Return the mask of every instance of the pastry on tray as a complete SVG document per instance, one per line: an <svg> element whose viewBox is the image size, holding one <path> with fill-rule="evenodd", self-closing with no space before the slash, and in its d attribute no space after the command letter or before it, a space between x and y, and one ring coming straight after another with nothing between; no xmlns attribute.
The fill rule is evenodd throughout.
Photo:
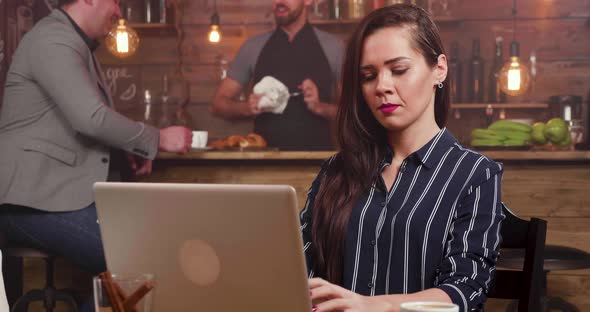
<svg viewBox="0 0 590 312"><path fill-rule="evenodd" d="M228 138L214 140L208 145L215 149L241 148L253 148L251 147L262 148L267 147L267 143L263 137L255 133L251 133L245 136L237 135L233 135L226 137Z"/></svg>

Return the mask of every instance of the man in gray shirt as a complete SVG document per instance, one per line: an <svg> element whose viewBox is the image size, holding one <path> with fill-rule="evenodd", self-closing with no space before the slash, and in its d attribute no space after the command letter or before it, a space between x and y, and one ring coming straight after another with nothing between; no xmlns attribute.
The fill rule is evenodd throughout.
<svg viewBox="0 0 590 312"><path fill-rule="evenodd" d="M223 80L216 93L210 111L218 116L229 119L246 118L254 118L254 132L263 136L272 147L278 147L283 150L329 150L334 148L330 127L330 121L336 114L335 96L337 92L343 55L343 44L339 39L332 35L317 29L308 23L308 9L313 1L307 0L272 0L272 6L277 26L275 30L252 37L243 44L228 71L227 77ZM238 101L234 99L246 88L250 88L265 76L272 76L285 84L291 93L301 92L301 96L291 96L286 109L281 115L260 111L258 107L259 95L251 93L247 101Z"/></svg>
<svg viewBox="0 0 590 312"><path fill-rule="evenodd" d="M15 53L7 77L2 109L0 113L0 227L10 240L22 245L30 245L67 258L93 274L106 270L92 188L94 182L105 181L114 162L111 153L116 150L126 155L135 174L148 174L158 150L184 154L191 147L192 135L190 129L175 127L160 129L130 120L116 112L94 51L98 44L97 39L104 37L120 14L118 1L60 0L60 7L41 20L24 36Z"/></svg>

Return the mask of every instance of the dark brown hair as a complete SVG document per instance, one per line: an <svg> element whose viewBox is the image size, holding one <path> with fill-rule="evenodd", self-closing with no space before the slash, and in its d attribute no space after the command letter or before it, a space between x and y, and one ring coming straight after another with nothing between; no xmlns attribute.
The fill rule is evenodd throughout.
<svg viewBox="0 0 590 312"><path fill-rule="evenodd" d="M380 29L388 27L406 27L411 35L412 46L424 56L426 63L433 67L437 64L439 55L444 54L444 50L437 27L427 12L416 6L405 4L398 4L375 10L362 19L349 40L343 70L342 92L340 98L337 119L338 139L341 150L328 166L317 195L313 212L312 237L317 266L315 273L333 283L341 284L343 271L344 243L351 212L361 193L368 190L380 173L379 166L386 152L387 132L374 117L367 105L362 94L360 68L363 46L366 38ZM441 88L435 87L435 120L440 128L445 126L449 103L449 74Z"/></svg>

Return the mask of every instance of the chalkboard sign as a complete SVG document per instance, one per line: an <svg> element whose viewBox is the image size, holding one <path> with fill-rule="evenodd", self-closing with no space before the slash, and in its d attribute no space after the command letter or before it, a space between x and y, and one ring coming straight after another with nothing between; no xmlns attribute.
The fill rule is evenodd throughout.
<svg viewBox="0 0 590 312"><path fill-rule="evenodd" d="M142 104L142 96L141 71L139 65L103 65L102 69L103 69L107 85L111 93L117 111L124 112L128 112Z"/></svg>

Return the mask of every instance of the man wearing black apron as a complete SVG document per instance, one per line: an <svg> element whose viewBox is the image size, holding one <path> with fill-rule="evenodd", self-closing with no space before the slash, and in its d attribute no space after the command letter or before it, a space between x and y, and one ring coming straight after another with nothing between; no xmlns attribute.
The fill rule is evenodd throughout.
<svg viewBox="0 0 590 312"><path fill-rule="evenodd" d="M333 138L330 129L330 120L335 117L336 111L335 98L343 55L343 45L339 39L310 25L307 21L307 10L312 1L304 0L273 0L273 11L277 25L275 30L251 38L244 43L216 93L211 110L216 115L230 119L235 118L254 117L254 132L265 138L271 147L277 147L282 150L334 150ZM290 93L300 92L300 96L290 96L287 107L281 115L258 110L258 101L261 95L251 94L248 101L239 102L234 100L245 87L254 85L266 76L271 76L279 80L288 88Z"/></svg>

